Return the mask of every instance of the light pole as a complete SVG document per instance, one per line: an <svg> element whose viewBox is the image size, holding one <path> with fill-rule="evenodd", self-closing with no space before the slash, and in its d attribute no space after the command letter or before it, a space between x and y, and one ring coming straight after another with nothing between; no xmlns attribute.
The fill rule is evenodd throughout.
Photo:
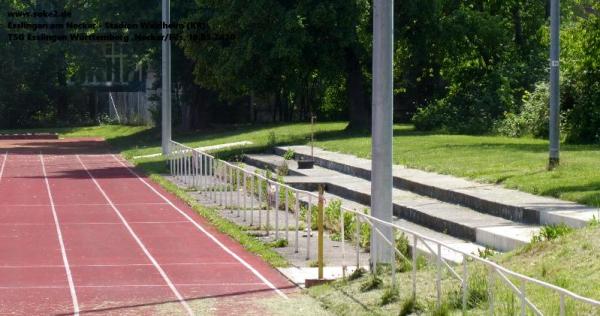
<svg viewBox="0 0 600 316"><path fill-rule="evenodd" d="M392 147L393 125L393 10L393 0L375 0L373 8L373 41L372 122L372 161L371 194L371 211L373 216L383 221L392 222ZM371 234L371 264L373 268L379 263L392 263L392 248L374 229ZM389 241L394 242L392 228L375 223L373 227L378 229Z"/></svg>
<svg viewBox="0 0 600 316"><path fill-rule="evenodd" d="M559 165L560 129L560 70L560 0L551 0L551 37L550 60L550 106L549 129L549 156L548 169L552 170Z"/></svg>
<svg viewBox="0 0 600 316"><path fill-rule="evenodd" d="M162 26L162 32L163 39L162 44L162 112L162 151L163 155L169 154L169 143L171 139L171 52L170 31L170 27L166 27L170 24L170 0L162 0L162 21L167 24Z"/></svg>

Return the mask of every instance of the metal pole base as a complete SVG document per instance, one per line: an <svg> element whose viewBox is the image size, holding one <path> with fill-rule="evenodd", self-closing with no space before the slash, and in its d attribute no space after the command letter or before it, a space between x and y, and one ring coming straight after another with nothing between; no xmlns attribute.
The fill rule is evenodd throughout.
<svg viewBox="0 0 600 316"><path fill-rule="evenodd" d="M549 171L553 170L560 165L560 159L558 158L549 158L549 160L547 168Z"/></svg>

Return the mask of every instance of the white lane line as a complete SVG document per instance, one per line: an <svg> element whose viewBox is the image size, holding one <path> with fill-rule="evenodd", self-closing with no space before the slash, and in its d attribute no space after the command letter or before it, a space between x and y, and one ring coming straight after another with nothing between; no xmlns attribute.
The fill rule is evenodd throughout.
<svg viewBox="0 0 600 316"><path fill-rule="evenodd" d="M137 243L160 274L171 290L175 295L182 305L185 308L189 315L194 315L194 313L183 297L177 289L166 273L158 263L155 258L151 255L149 251L134 231L118 209L102 188L95 178L88 169L81 159L79 155L76 156L79 162L88 175L94 183L98 189L123 223L123 224Z"/></svg>
<svg viewBox="0 0 600 316"><path fill-rule="evenodd" d="M204 265L202 266L211 265L239 265L239 262L235 261L229 262L200 262L196 263L192 262L174 263L162 263L161 266L183 266ZM131 267L150 266L154 265L150 263L135 263L133 264L100 264L78 265L70 265L71 268L100 267ZM0 269L21 269L54 268L63 268L63 265L5 265L0 267Z"/></svg>
<svg viewBox="0 0 600 316"><path fill-rule="evenodd" d="M115 203L115 205L120 206L142 206L163 205L170 205L167 203L161 202L155 203L147 202L149 203L136 202L134 203ZM74 206L111 206L107 203L80 203L60 204L58 203L54 205L58 207L61 206L65 206L69 207ZM15 207L37 207L50 206L50 204L4 204L0 206ZM146 209L141 209L142 211Z"/></svg>
<svg viewBox="0 0 600 316"><path fill-rule="evenodd" d="M177 286L190 287L204 287L208 286L212 287L229 286L258 286L264 284L261 282L256 282L252 283L186 283L176 284ZM78 285L79 288L114 288L149 287L168 287L168 285L162 284L122 284L118 285ZM47 286L0 286L0 288L5 290L10 289L64 289L68 287L63 286L59 286L49 285Z"/></svg>
<svg viewBox="0 0 600 316"><path fill-rule="evenodd" d="M8 151L6 151L4 155L4 156L1 167L0 168L0 181L1 183L2 179L6 162L8 158Z"/></svg>
<svg viewBox="0 0 600 316"><path fill-rule="evenodd" d="M61 226L78 225L121 225L121 222L63 222ZM163 224L167 225L188 223L188 221L173 221L157 222L135 221L131 221L130 224L137 224L158 225ZM55 224L49 223L0 223L0 227L11 226L50 226Z"/></svg>
<svg viewBox="0 0 600 316"><path fill-rule="evenodd" d="M60 246L61 250L62 257L71 295L73 306L75 316L79 316L79 306L74 284L69 263L67 256L62 234L56 210L48 179L43 156L41 152L39 156L42 165L42 169L48 195L55 224Z"/></svg>
<svg viewBox="0 0 600 316"><path fill-rule="evenodd" d="M114 155L112 157L149 188L183 216L199 230L216 243L220 247L234 258L243 265L249 270L265 284L282 297L286 299L289 297L276 287L265 277L247 262L230 249L220 241L213 235L195 221L187 214L175 205L167 198L153 187L146 181L141 177L130 167L125 164Z"/></svg>

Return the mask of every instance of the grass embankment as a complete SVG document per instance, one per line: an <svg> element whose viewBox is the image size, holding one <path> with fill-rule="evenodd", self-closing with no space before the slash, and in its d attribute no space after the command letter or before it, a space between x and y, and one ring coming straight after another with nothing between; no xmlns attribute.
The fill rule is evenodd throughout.
<svg viewBox="0 0 600 316"><path fill-rule="evenodd" d="M382 283L379 287L365 291L367 285L373 286L373 276L366 275L352 281L342 280L326 285L315 287L308 290L309 294L322 302L325 308L338 315L408 315L412 313L428 315L457 315L462 313L462 300L459 281L455 279L445 270L442 275L442 290L443 296L441 308L436 306L435 263L429 263L417 272L417 301L412 300L411 271L397 274L399 288L397 292L392 291L390 274L380 274ZM493 257L491 259L512 270L565 288L580 295L600 301L600 245L591 241L600 239L600 228L596 226L582 229L550 241L537 242L509 253ZM488 288L488 273L482 265L471 262L468 269L469 275L468 315L482 315L489 314ZM494 310L497 315L515 315L520 313L521 305L518 295L513 294L496 276L494 286ZM559 315L559 297L551 291L535 285L526 285L527 298L545 315ZM566 303L566 315L600 315L600 308L594 309L567 298ZM522 285L514 279L509 277L519 289ZM462 276L462 266L457 266L456 271Z"/></svg>
<svg viewBox="0 0 600 316"><path fill-rule="evenodd" d="M450 135L416 132L410 125L396 125L394 132L394 163L421 169L468 178L483 182L497 183L512 188L535 194L555 197L590 205L600 205L600 173L597 172L600 159L600 147L596 145L562 145L561 150L561 166L552 172L546 171L548 141L529 138L513 138L494 136L480 136ZM274 125L225 127L219 130L201 131L190 133L175 133L174 139L194 147L249 140L255 144L247 147L244 151L259 151L265 149L269 143L286 144L306 144L310 136L310 126L306 124L286 124ZM136 127L104 126L106 127L76 128L59 130L64 137L79 136L105 136L110 143L127 157L160 152L159 131ZM344 132L345 123L319 123L316 127L316 145L323 148L369 158L371 150L371 143L369 135Z"/></svg>

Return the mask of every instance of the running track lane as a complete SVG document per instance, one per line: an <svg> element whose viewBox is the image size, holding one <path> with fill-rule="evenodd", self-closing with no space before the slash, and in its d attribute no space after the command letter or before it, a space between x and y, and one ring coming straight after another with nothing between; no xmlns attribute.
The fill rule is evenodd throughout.
<svg viewBox="0 0 600 316"><path fill-rule="evenodd" d="M0 256L0 313L27 314L72 314L80 310L82 314L93 311L103 314L200 314L203 299L211 298L221 302L210 309L218 315L259 308L251 304L258 297L285 297L285 292L293 291L292 285L273 269L228 238L217 232L185 204L133 170L120 157L109 155L85 155L88 148L61 143L59 148L55 141L45 145L44 150L53 154L9 153L5 166L4 175L0 182L0 224L21 233L8 238L0 238L0 250L9 256ZM37 239L33 243L24 233L34 234ZM59 230L64 240L64 253L60 245ZM53 218L53 205L56 215L56 222ZM72 287L68 280L71 273Z"/></svg>

